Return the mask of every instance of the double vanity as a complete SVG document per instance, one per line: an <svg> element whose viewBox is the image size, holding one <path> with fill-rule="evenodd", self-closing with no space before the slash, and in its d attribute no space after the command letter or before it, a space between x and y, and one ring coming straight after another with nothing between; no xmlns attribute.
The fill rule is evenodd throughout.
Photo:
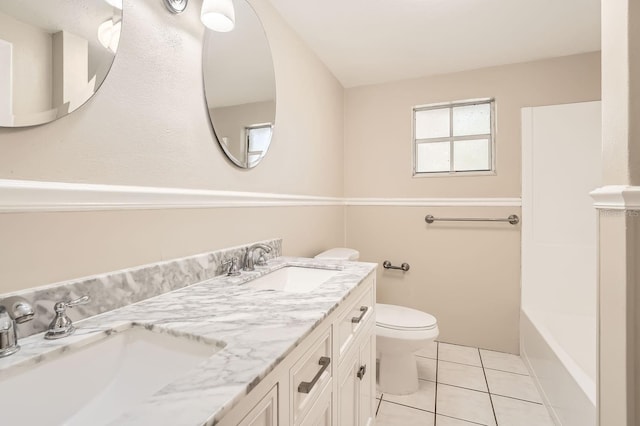
<svg viewBox="0 0 640 426"><path fill-rule="evenodd" d="M76 333L63 339L45 340L42 333L19 339L21 350L0 360L0 400L12 409L2 411L2 424L128 425L373 425L375 412L375 265L368 263L325 261L302 258L276 257L263 266L236 276L221 275L76 322Z"/></svg>

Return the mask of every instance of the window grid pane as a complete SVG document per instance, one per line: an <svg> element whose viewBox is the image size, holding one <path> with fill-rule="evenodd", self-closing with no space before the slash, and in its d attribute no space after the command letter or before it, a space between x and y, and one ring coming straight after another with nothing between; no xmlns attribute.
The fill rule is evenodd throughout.
<svg viewBox="0 0 640 426"><path fill-rule="evenodd" d="M438 109L433 109L420 111L416 111L415 116L415 134L417 139L425 139L445 137L450 136L451 121L450 120L450 108L440 108Z"/></svg>
<svg viewBox="0 0 640 426"><path fill-rule="evenodd" d="M433 143L418 144L416 152L416 172L421 173L448 172L450 171L450 162L451 158L450 154L451 150L451 142L431 142Z"/></svg>
<svg viewBox="0 0 640 426"><path fill-rule="evenodd" d="M453 145L454 170L459 171L485 171L490 170L489 141L488 139L480 139L476 140L471 140L455 141Z"/></svg>
<svg viewBox="0 0 640 426"><path fill-rule="evenodd" d="M453 136L467 136L472 135L487 134L491 132L490 107L489 103L456 107L452 108L453 119L452 120Z"/></svg>

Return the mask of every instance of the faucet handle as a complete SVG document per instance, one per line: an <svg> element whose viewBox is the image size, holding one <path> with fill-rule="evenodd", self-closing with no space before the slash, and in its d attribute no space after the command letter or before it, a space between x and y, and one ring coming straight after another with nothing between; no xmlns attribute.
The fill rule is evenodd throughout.
<svg viewBox="0 0 640 426"><path fill-rule="evenodd" d="M54 309L56 313L64 313L66 310L66 308L71 308L80 305L86 304L90 301L90 297L87 295L70 301L65 301L59 302L54 305Z"/></svg>
<svg viewBox="0 0 640 426"><path fill-rule="evenodd" d="M226 275L229 276L236 276L240 275L239 265L238 263L239 261L237 257L232 257L231 259L226 261L222 263L222 266L228 266L227 272Z"/></svg>
<svg viewBox="0 0 640 426"><path fill-rule="evenodd" d="M49 340L62 338L70 335L74 333L76 329L71 319L66 314L66 309L70 308L90 302L90 296L84 296L74 300L57 302L54 306L55 317L51 322L47 331L44 337Z"/></svg>

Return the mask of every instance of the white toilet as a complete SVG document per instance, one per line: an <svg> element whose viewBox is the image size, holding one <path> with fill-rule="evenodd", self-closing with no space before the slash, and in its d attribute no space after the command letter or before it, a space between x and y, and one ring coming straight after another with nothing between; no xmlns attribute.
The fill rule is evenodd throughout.
<svg viewBox="0 0 640 426"><path fill-rule="evenodd" d="M401 306L376 303L376 349L379 362L378 383L380 392L401 395L411 394L419 389L417 365L414 353L424 347L438 336L439 332L436 318L424 312ZM347 248L333 248L317 255L316 258L331 260L345 260L354 261L359 259L359 251Z"/></svg>

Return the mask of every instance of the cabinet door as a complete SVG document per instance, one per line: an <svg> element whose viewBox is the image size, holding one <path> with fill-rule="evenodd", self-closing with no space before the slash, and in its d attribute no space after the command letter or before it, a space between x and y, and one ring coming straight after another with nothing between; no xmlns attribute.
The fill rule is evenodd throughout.
<svg viewBox="0 0 640 426"><path fill-rule="evenodd" d="M375 335L373 334L364 340L360 348L360 364L358 368L357 376L359 381L360 390L359 395L359 426L370 426L374 425L375 413L375 375L376 371L375 342Z"/></svg>
<svg viewBox="0 0 640 426"><path fill-rule="evenodd" d="M276 385L271 390L247 415L239 424L238 426L277 426L278 424L277 408L278 402L278 386Z"/></svg>
<svg viewBox="0 0 640 426"><path fill-rule="evenodd" d="M339 369L338 395L338 426L358 426L358 409L360 381L357 376L358 370L360 366L359 359L359 354L357 348L352 348L341 364Z"/></svg>

